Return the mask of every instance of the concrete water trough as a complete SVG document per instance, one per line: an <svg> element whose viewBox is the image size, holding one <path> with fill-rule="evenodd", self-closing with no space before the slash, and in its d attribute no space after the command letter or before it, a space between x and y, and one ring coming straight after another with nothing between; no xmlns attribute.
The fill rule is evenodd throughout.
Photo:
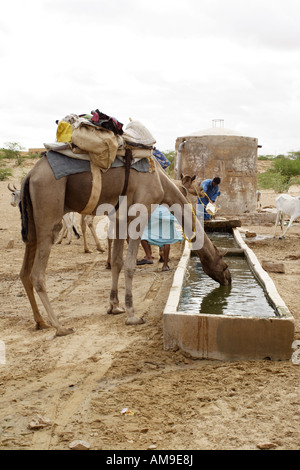
<svg viewBox="0 0 300 470"><path fill-rule="evenodd" d="M179 347L193 357L200 358L223 360L255 360L259 359L282 360L290 360L293 352L292 345L294 338L294 319L279 294L271 278L262 267L254 253L244 241L238 228L232 228L235 249L228 252L232 254L236 251L236 256L243 257L246 268L259 286L260 293L255 292L253 297L261 297L264 303L253 306L247 298L248 285L253 284L252 280L240 286L240 281L233 276L231 289L223 292L221 300L216 300L216 294L219 285L206 276L199 280L199 287L202 282L215 283L214 287L205 287L206 291L210 288L212 292L206 296L205 300L193 299L193 290L190 298L183 300L186 295L185 290L189 283L189 274L191 269L202 270L201 265L197 259L199 267L195 265L188 243L186 243L181 259L175 272L173 282L163 315L164 341L164 349ZM226 259L229 265L234 256ZM234 289L236 297L230 297ZM245 300L242 305L241 299Z"/></svg>

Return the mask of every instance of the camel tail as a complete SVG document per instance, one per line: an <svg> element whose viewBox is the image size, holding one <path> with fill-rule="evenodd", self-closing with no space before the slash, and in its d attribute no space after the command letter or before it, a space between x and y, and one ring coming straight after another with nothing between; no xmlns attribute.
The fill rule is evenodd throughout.
<svg viewBox="0 0 300 470"><path fill-rule="evenodd" d="M21 194L21 200L19 204L19 207L21 215L21 233L23 242L28 242L29 224L29 208L32 208L29 190L29 177L27 176L24 182Z"/></svg>

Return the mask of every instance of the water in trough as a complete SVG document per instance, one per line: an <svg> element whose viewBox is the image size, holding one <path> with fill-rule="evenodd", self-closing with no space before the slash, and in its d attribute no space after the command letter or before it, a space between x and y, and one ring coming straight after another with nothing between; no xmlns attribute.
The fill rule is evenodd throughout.
<svg viewBox="0 0 300 470"><path fill-rule="evenodd" d="M266 296L263 288L252 272L245 256L227 256L226 260L232 275L232 286L221 286L211 279L203 272L200 261L197 257L191 255L188 265L182 289L178 310L187 313L216 314L220 315L254 317L276 317L276 312ZM232 235L225 233L208 234L213 243L219 248L238 248Z"/></svg>

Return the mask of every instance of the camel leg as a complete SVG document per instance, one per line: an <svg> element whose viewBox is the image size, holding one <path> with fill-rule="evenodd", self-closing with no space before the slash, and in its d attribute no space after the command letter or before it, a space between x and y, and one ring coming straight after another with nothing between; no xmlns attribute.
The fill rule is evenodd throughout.
<svg viewBox="0 0 300 470"><path fill-rule="evenodd" d="M136 262L138 250L140 243L140 239L137 240L129 239L127 253L125 261L124 269L125 275L125 305L127 316L126 325L133 325L146 323L144 319L136 317L134 312L133 303L132 288L133 278L136 268Z"/></svg>
<svg viewBox="0 0 300 470"><path fill-rule="evenodd" d="M34 260L36 251L36 241L26 243L25 251L22 268L21 267L20 277L28 297L33 312L34 320L35 320L37 329L43 329L51 327L45 322L40 313L36 302L34 294L33 285L30 278L30 275Z"/></svg>
<svg viewBox="0 0 300 470"><path fill-rule="evenodd" d="M62 327L59 322L53 310L46 290L45 273L52 245L52 241L53 239L52 234L47 236L43 233L40 240L38 240L37 245L36 253L31 272L30 279L48 315L49 322L56 330L56 336L63 336L74 332L74 330Z"/></svg>
<svg viewBox="0 0 300 470"><path fill-rule="evenodd" d="M113 241L115 237L114 236L114 228L113 223L109 222L107 234L107 248L108 252L107 254L106 269L111 269L111 257Z"/></svg>
<svg viewBox="0 0 300 470"><path fill-rule="evenodd" d="M108 237L107 240L107 246L108 252L106 264L106 269L111 269L111 258L112 244L113 240Z"/></svg>
<svg viewBox="0 0 300 470"><path fill-rule="evenodd" d="M118 291L118 287L119 275L121 270L123 266L123 253L124 239L115 239L113 244L112 253L111 263L112 283L110 295L110 306L107 312L109 314L118 314L126 312L123 308L119 307Z"/></svg>

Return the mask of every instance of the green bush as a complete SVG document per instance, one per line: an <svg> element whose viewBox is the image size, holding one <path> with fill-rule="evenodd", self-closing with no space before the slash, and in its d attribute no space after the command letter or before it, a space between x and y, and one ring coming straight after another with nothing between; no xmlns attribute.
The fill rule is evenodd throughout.
<svg viewBox="0 0 300 470"><path fill-rule="evenodd" d="M175 151L171 151L170 150L166 151L163 151L163 153L165 156L171 163L167 169L166 170L167 173L172 177L174 177L174 173L175 159Z"/></svg>
<svg viewBox="0 0 300 470"><path fill-rule="evenodd" d="M273 165L275 171L286 177L287 180L290 179L295 176L300 175L300 158L292 159L284 157L280 157L276 158Z"/></svg>
<svg viewBox="0 0 300 470"><path fill-rule="evenodd" d="M7 179L12 176L12 170L9 168L0 168L0 181L3 181Z"/></svg>
<svg viewBox="0 0 300 470"><path fill-rule="evenodd" d="M288 156L293 159L297 158L300 159L300 151L291 151L293 152L288 152Z"/></svg>
<svg viewBox="0 0 300 470"><path fill-rule="evenodd" d="M22 162L22 158L21 151L25 149L18 143L16 142L8 142L10 143L5 143L5 147L1 149L1 158L9 159L13 159L15 160L17 165L20 165Z"/></svg>
<svg viewBox="0 0 300 470"><path fill-rule="evenodd" d="M275 157L271 168L267 171L258 175L258 189L273 189L277 192L283 192L288 191L289 187L293 184L300 184L299 178L297 178L300 174L300 152L290 152L288 157L283 155L279 155Z"/></svg>
<svg viewBox="0 0 300 470"><path fill-rule="evenodd" d="M266 161L275 159L274 158L274 156L272 155L259 155L257 159L261 161Z"/></svg>
<svg viewBox="0 0 300 470"><path fill-rule="evenodd" d="M40 158L40 154L36 152L28 152L28 154L23 156L23 159L35 159Z"/></svg>

